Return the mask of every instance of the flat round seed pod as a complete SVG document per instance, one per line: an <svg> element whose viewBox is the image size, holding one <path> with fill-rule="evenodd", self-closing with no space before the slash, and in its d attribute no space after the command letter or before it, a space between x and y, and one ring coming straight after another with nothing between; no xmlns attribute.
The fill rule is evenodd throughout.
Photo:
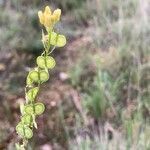
<svg viewBox="0 0 150 150"><path fill-rule="evenodd" d="M22 131L23 133L23 124L20 122L16 127L17 134L18 133L22 133L23 135Z"/></svg>
<svg viewBox="0 0 150 150"><path fill-rule="evenodd" d="M45 71L40 71L39 74L40 78L40 82L46 82L49 78L49 74Z"/></svg>
<svg viewBox="0 0 150 150"><path fill-rule="evenodd" d="M16 127L16 130L19 135L28 139L32 138L33 134L32 130L28 127L23 125L24 124L19 123Z"/></svg>
<svg viewBox="0 0 150 150"><path fill-rule="evenodd" d="M31 115L25 114L27 115L24 115L21 119L22 122L27 125L30 125L33 120Z"/></svg>
<svg viewBox="0 0 150 150"><path fill-rule="evenodd" d="M32 138L33 134L32 130L28 127L25 127L25 135L24 133L25 138L29 139Z"/></svg>
<svg viewBox="0 0 150 150"><path fill-rule="evenodd" d="M39 91L39 89L40 88L36 87L31 89L27 92L27 97L29 101L34 101Z"/></svg>
<svg viewBox="0 0 150 150"><path fill-rule="evenodd" d="M57 36L58 35L54 32L52 32L51 35L51 42L50 40L51 45L56 46L57 40L56 42Z"/></svg>
<svg viewBox="0 0 150 150"><path fill-rule="evenodd" d="M44 112L45 108L45 107L43 103L37 103L33 106L35 106L35 113L36 115L40 115Z"/></svg>
<svg viewBox="0 0 150 150"><path fill-rule="evenodd" d="M39 81L39 76L37 71L32 71L29 73L29 77L32 81L37 82Z"/></svg>
<svg viewBox="0 0 150 150"><path fill-rule="evenodd" d="M46 68L51 69L55 67L56 63L54 58L50 56L45 56L47 57L41 56L39 56L36 61L38 66L41 68Z"/></svg>
<svg viewBox="0 0 150 150"><path fill-rule="evenodd" d="M31 104L27 104L29 105L25 105L24 110L26 114L32 114L30 115L34 114L34 106Z"/></svg>
<svg viewBox="0 0 150 150"><path fill-rule="evenodd" d="M63 35L58 34L54 32L52 32L51 35L51 44L58 47L63 47L66 43L66 37Z"/></svg>
<svg viewBox="0 0 150 150"><path fill-rule="evenodd" d="M53 57L49 56L47 56L46 59L46 64L47 68L52 69L55 67L56 63L55 59Z"/></svg>
<svg viewBox="0 0 150 150"><path fill-rule="evenodd" d="M45 68L46 67L45 60L44 56L38 56L36 60L37 65L41 68Z"/></svg>
<svg viewBox="0 0 150 150"><path fill-rule="evenodd" d="M58 35L57 44L58 47L62 47L66 45L66 37L63 35Z"/></svg>

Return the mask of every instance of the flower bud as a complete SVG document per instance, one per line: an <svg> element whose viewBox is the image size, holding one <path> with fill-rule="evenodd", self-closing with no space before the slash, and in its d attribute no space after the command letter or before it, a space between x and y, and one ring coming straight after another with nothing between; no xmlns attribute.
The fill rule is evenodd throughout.
<svg viewBox="0 0 150 150"><path fill-rule="evenodd" d="M53 28L54 24L58 22L60 19L61 14L61 10L60 9L56 9L53 13L53 15L49 6L46 6L44 12L40 11L38 13L40 23L46 27L46 29L49 28Z"/></svg>

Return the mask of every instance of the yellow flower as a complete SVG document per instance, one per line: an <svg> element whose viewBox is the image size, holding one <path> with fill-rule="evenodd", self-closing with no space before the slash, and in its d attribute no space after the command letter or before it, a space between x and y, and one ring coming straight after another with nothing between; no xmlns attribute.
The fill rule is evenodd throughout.
<svg viewBox="0 0 150 150"><path fill-rule="evenodd" d="M61 9L56 9L53 13L53 15L55 19L55 21L59 21L60 19L61 13Z"/></svg>
<svg viewBox="0 0 150 150"><path fill-rule="evenodd" d="M54 24L58 22L60 19L61 13L61 9L56 9L52 14L51 8L50 10L49 6L46 6L44 12L40 11L38 13L40 23L46 27L46 28L50 28L54 26Z"/></svg>

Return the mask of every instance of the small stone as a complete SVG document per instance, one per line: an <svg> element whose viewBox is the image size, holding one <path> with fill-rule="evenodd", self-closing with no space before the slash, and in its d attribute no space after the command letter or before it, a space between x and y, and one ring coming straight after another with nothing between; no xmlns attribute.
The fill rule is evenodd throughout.
<svg viewBox="0 0 150 150"><path fill-rule="evenodd" d="M56 102L55 101L51 101L50 104L53 108L54 107L56 106Z"/></svg>
<svg viewBox="0 0 150 150"><path fill-rule="evenodd" d="M0 71L5 71L6 68L5 64L1 63L0 64Z"/></svg>
<svg viewBox="0 0 150 150"><path fill-rule="evenodd" d="M46 145L41 146L40 150L52 150L52 146L49 144L44 144Z"/></svg>
<svg viewBox="0 0 150 150"><path fill-rule="evenodd" d="M60 80L64 81L68 79L69 77L67 73L63 72L62 71L59 75Z"/></svg>

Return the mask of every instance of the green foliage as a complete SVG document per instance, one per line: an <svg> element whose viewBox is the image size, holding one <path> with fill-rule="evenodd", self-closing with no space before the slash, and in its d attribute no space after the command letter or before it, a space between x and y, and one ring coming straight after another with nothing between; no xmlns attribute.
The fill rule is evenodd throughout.
<svg viewBox="0 0 150 150"><path fill-rule="evenodd" d="M101 73L99 72L97 77L94 80L93 88L92 86L89 90L89 93L85 96L84 100L86 104L86 106L89 112L97 119L102 118L108 105L107 100L105 96L105 90L107 78L107 74L105 73Z"/></svg>

